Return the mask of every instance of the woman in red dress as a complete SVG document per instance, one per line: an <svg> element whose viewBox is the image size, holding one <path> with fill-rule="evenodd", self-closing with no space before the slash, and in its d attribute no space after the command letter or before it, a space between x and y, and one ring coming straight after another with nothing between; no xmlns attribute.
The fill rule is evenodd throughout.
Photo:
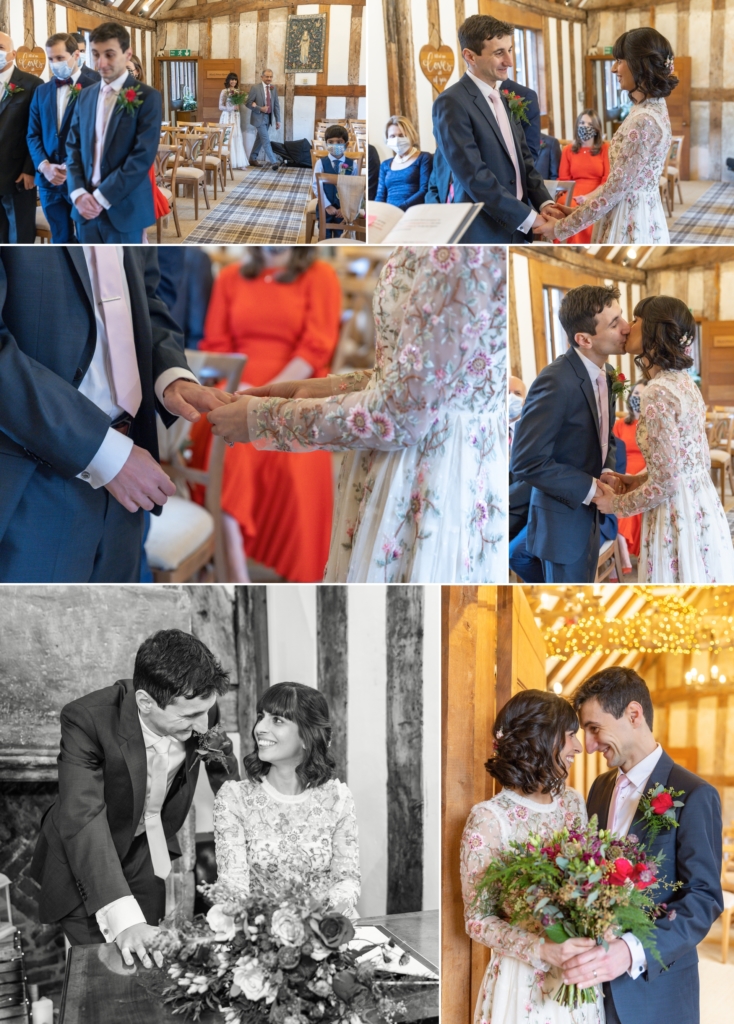
<svg viewBox="0 0 734 1024"><path fill-rule="evenodd" d="M609 157L609 143L602 140L602 130L600 121L595 112L589 109L581 112L577 117L574 142L563 149L558 176L558 181L575 181L572 206L579 206L578 197L588 195L605 182L610 174ZM593 225L564 240L566 244L591 244Z"/></svg>
<svg viewBox="0 0 734 1024"><path fill-rule="evenodd" d="M333 267L317 259L317 253L307 248L249 246L246 262L225 267L215 281L200 350L246 354L247 358L240 390L285 380L326 376L338 340L341 314L341 285ZM305 459L291 453L257 450L251 445L238 445L226 451L221 501L232 582L249 582L245 554L292 582L320 582L328 558L333 508L333 457L326 451L312 453ZM203 416L191 431L194 448L192 465L206 465L211 438L209 422Z"/></svg>
<svg viewBox="0 0 734 1024"><path fill-rule="evenodd" d="M625 472L629 474L637 474L646 468L644 459L637 443L636 436L640 412L640 398L645 382L641 381L636 384L630 393L627 401L629 412L623 419L617 419L613 428L614 435L625 443L627 456L627 464ZM618 517L618 523L619 533L625 537L630 552L639 558L642 512L626 518Z"/></svg>

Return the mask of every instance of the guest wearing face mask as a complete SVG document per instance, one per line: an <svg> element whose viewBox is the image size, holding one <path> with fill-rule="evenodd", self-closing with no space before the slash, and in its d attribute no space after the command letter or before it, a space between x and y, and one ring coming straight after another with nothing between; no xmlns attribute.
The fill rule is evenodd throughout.
<svg viewBox="0 0 734 1024"><path fill-rule="evenodd" d="M34 177L35 169L27 144L28 121L33 92L44 83L40 78L22 71L15 64L15 47L12 39L6 33L0 33L0 243L33 243L35 239L35 214L37 197Z"/></svg>
<svg viewBox="0 0 734 1024"><path fill-rule="evenodd" d="M313 186L314 194L318 195L316 174L320 173L333 174L356 174L357 166L352 158L345 155L349 138L346 128L341 125L333 125L326 129L324 136L324 141L328 156L319 158L316 162L314 168ZM344 219L340 211L340 202L336 185L329 183L323 183L322 187L326 203L327 223L343 223ZM341 232L333 231L327 231L327 238L338 236Z"/></svg>
<svg viewBox="0 0 734 1024"><path fill-rule="evenodd" d="M49 82L43 84L34 91L30 107L27 142L31 158L36 169L36 179L41 205L51 230L53 244L77 242L68 189L65 157L66 141L75 103L80 91L99 80L99 75L80 65L77 37L64 33L56 33L47 40L45 46L49 66L52 76Z"/></svg>
<svg viewBox="0 0 734 1024"><path fill-rule="evenodd" d="M87 51L86 38L82 32L70 33L77 42L77 47L79 52L78 67L85 67L90 74L94 76L96 81L99 81L101 77L87 57Z"/></svg>
<svg viewBox="0 0 734 1024"><path fill-rule="evenodd" d="M592 109L581 111L576 121L574 142L563 149L558 175L558 181L576 181L572 204L573 208L582 204L583 197L594 191L607 181L610 172L609 155L609 143L602 140L602 127L597 115ZM566 244L591 244L593 225L566 239Z"/></svg>
<svg viewBox="0 0 734 1024"><path fill-rule="evenodd" d="M613 428L614 435L625 443L627 455L626 474L637 474L646 469L645 461L638 445L636 436L640 413L641 394L646 382L642 379L633 388L627 399L628 413L623 419L617 419ZM619 533L625 538L629 551L639 558L640 546L642 512L629 517L618 517Z"/></svg>
<svg viewBox="0 0 734 1024"><path fill-rule="evenodd" d="M416 130L409 119L396 115L389 118L385 131L386 144L396 154L381 163L376 201L390 204L404 211L412 206L425 204L434 159L430 153L421 151Z"/></svg>

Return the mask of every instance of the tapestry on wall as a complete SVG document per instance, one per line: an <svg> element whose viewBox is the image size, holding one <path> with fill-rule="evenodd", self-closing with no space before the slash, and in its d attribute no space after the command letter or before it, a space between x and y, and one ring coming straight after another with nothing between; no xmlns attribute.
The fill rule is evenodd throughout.
<svg viewBox="0 0 734 1024"><path fill-rule="evenodd" d="M285 74L312 73L321 73L324 69L324 61L326 37L326 25L327 13L306 15L292 15L288 17L285 58Z"/></svg>

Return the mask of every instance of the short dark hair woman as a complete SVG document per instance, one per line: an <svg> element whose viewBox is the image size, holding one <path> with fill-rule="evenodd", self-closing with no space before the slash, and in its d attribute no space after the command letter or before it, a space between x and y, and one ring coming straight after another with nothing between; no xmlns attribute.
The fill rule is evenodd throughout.
<svg viewBox="0 0 734 1024"><path fill-rule="evenodd" d="M504 788L495 796L472 807L462 836L460 862L466 929L471 939L491 948L492 954L480 988L474 1018L477 1022L493 1020L497 1006L506 1007L501 1018L506 1021L559 1019L551 997L537 981L540 974L595 945L591 939L570 939L560 945L542 940L541 928L513 926L496 914L486 916L476 908L476 889L490 861L509 848L511 841L525 841L531 833L549 833L587 821L583 796L566 785L571 763L583 749L576 736L579 725L577 714L567 700L548 691L528 690L515 695L503 706L493 726L494 744L486 769ZM596 1002L580 1009L579 1021L590 1024L601 1019L601 994Z"/></svg>
<svg viewBox="0 0 734 1024"><path fill-rule="evenodd" d="M214 831L219 881L231 891L279 899L297 889L349 916L356 916L355 908L360 892L358 832L353 798L346 785L336 778L335 763L330 751L331 727L328 703L321 692L298 682L284 682L269 687L258 701L256 722L252 732L254 750L243 759L247 778L240 782L226 782L218 792L214 806Z"/></svg>
<svg viewBox="0 0 734 1024"><path fill-rule="evenodd" d="M636 305L626 348L648 382L641 396L640 421L636 437L647 468L638 474L617 475L618 494L603 485L604 497L594 499L600 510L622 516L643 513L637 579L649 583L727 583L734 580L734 551L726 516L710 476L710 460L706 434L706 409L699 389L688 371L693 363L690 351L696 340L697 325L685 302L670 296L647 296Z"/></svg>
<svg viewBox="0 0 734 1024"><path fill-rule="evenodd" d="M615 41L613 70L622 90L628 93L634 105L612 138L609 153L609 176L605 183L589 194L580 209L565 208L566 219L547 223L538 233L547 241L555 239L565 241L593 224L592 243L641 244L669 244L669 233L664 209L659 193L659 181L665 167L672 137L665 99L679 83L674 71L674 56L669 42L656 29L645 27L627 31Z"/></svg>

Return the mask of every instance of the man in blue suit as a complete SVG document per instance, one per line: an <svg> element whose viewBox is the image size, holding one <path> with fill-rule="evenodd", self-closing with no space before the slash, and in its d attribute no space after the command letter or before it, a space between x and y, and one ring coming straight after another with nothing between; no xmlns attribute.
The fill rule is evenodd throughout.
<svg viewBox="0 0 734 1024"><path fill-rule="evenodd" d="M541 127L540 123L541 117L539 99L537 93L531 89L507 78L501 87L502 91L514 92L518 96L529 101L526 111L527 121L521 121L520 124L524 132L527 144L534 162L537 162L541 146Z"/></svg>
<svg viewBox="0 0 734 1024"><path fill-rule="evenodd" d="M159 146L162 105L160 93L135 79L125 67L132 54L129 35L124 26L110 22L98 26L90 35L92 54L102 79L99 84L83 90L75 104L67 141L67 167L69 195L74 206L73 215L81 242L140 243L144 229L156 222L149 173Z"/></svg>
<svg viewBox="0 0 734 1024"><path fill-rule="evenodd" d="M467 19L457 31L467 70L461 80L440 94L433 105L433 125L437 148L451 173L452 189L448 201L482 203L484 207L462 238L463 243L515 243L532 241L532 229L546 224L546 218L561 216L535 169L522 129L513 119L502 90L513 61L513 26L484 15L476 15Z"/></svg>
<svg viewBox="0 0 734 1024"><path fill-rule="evenodd" d="M36 182L42 207L51 229L53 243L68 243L76 241L71 202L67 188L66 141L74 107L82 89L99 81L98 73L79 65L79 53L76 37L65 33L56 33L46 41L46 52L52 78L34 92L29 114L28 146L36 171Z"/></svg>
<svg viewBox="0 0 734 1024"><path fill-rule="evenodd" d="M619 836L635 835L650 855L663 857L658 875L665 881L655 896L660 914L655 921L654 944L662 963L631 932L572 958L563 965L564 982L587 986L603 984L606 1024L700 1024L700 1006L697 944L705 938L724 908L720 877L722 858L722 820L720 795L712 785L673 761L653 736L653 703L645 681L631 669L617 666L602 670L583 682L571 698L584 730L587 753L601 752L610 770L596 778L587 797L588 816L597 815L600 828L609 829ZM639 803L656 786L682 793L677 799L682 806L674 808L675 821L651 836Z"/></svg>
<svg viewBox="0 0 734 1024"><path fill-rule="evenodd" d="M611 473L615 469L614 402L606 359L624 352L629 329L618 301L620 293L615 287L585 285L568 291L561 304L559 318L569 340L569 349L538 374L528 393L519 424L515 427L510 466L513 479L527 482L532 486L528 520L526 550L542 561L545 583L593 583L600 547L600 514L593 500L602 496L599 479L612 486L615 479Z"/></svg>

